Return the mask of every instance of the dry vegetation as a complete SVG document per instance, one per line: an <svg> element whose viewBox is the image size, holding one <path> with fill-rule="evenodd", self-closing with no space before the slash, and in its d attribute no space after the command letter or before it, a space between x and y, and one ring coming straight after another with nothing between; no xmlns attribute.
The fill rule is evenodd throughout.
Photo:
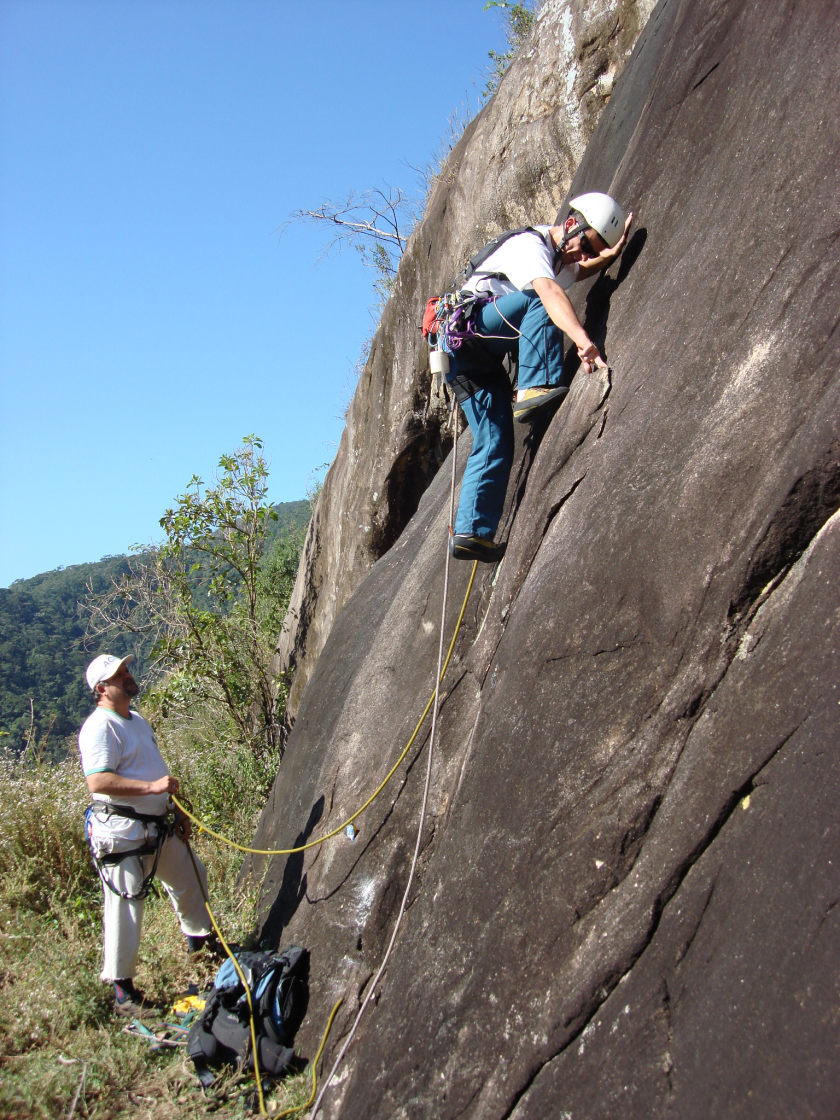
<svg viewBox="0 0 840 1120"><path fill-rule="evenodd" d="M57 1118L74 1116L96 1120L130 1115L138 1120L243 1115L254 1093L254 1080L231 1071L204 1094L183 1048L153 1051L148 1043L123 1031L124 1024L112 1015L112 989L98 981L101 958L101 889L83 837L83 814L89 800L73 740L68 741L66 758L56 766L36 759L3 757L0 795L0 1116ZM252 834L268 775L255 766L252 756L238 756L213 737L211 713L198 725L161 726L159 735L165 756L202 818L205 814L228 835L245 842ZM138 984L150 997L165 1007L192 983L204 987L219 965L204 952L189 958L169 902L154 895L147 900ZM241 858L233 850L201 837L194 846L208 866L214 912L227 938L246 946L252 944L254 928L253 898L234 889ZM266 1099L272 1114L303 1103L309 1092L308 1072L276 1085Z"/></svg>

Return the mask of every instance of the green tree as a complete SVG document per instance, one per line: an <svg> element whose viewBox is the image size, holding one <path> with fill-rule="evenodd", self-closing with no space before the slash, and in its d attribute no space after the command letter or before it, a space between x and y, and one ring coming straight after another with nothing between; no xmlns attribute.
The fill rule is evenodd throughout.
<svg viewBox="0 0 840 1120"><path fill-rule="evenodd" d="M90 693L84 682L84 671L93 654L84 647L85 619L78 614L78 603L88 594L88 585L98 593L108 588L113 580L128 570L124 557L109 557L97 562L59 569L13 583L10 588L0 588L0 742L17 754L34 741L48 740L46 755L61 754L64 739L76 731L91 709ZM117 636L110 651L122 656L135 651L123 636Z"/></svg>
<svg viewBox="0 0 840 1120"><path fill-rule="evenodd" d="M218 472L210 486L195 475L160 522L166 534L164 542L144 550L129 561L129 570L103 595L95 596L87 603L90 612L89 637L119 631L152 638L150 677L155 683L153 702L165 717L169 709L188 710L197 703L209 703L224 711L238 740L248 742L256 755L275 754L282 746L281 719L285 689L274 670L274 649L280 624L291 594L300 548L299 532L279 538L266 553L271 524L278 516L266 500L268 469L259 438L250 434L233 454L221 456Z"/></svg>
<svg viewBox="0 0 840 1120"><path fill-rule="evenodd" d="M509 50L502 52L488 51L491 64L488 80L483 93L485 99L490 98L498 87L511 62L534 26L539 5L534 0L530 3L514 3L509 0L488 0L483 10L498 9L504 13L504 28Z"/></svg>

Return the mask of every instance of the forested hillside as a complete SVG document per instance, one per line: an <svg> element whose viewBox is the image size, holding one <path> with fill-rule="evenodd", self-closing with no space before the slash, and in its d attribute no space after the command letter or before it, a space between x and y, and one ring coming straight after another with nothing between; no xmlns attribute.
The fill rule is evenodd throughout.
<svg viewBox="0 0 840 1120"><path fill-rule="evenodd" d="M81 607L90 589L99 594L128 571L126 556L110 556L95 562L59 569L14 582L9 588L0 589L0 740L18 754L28 738L33 710L36 740L47 738L46 753L58 752L62 738L74 733L91 708L83 677L84 668L98 650L84 646L87 617ZM311 512L308 500L274 505L279 518L270 524L267 553L290 533L305 528ZM136 649L130 635L117 635L108 644L109 651L124 655L132 651L142 657L142 643Z"/></svg>

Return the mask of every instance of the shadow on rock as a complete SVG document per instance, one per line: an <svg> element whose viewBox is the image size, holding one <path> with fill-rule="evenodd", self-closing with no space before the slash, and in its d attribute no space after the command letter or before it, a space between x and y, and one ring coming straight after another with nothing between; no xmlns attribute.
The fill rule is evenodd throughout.
<svg viewBox="0 0 840 1120"><path fill-rule="evenodd" d="M538 417L528 425L524 436L521 440L521 451L518 455L512 475L513 489L509 508L506 508L501 527L501 535L509 535L519 507L524 497L529 472L543 437L557 408L548 408L545 415Z"/></svg>
<svg viewBox="0 0 840 1120"><path fill-rule="evenodd" d="M647 230L643 227L637 230L627 244L621 256L619 269L615 279L604 271L587 294L585 316L585 329L609 362L606 352L606 343L610 305L613 294L625 280L641 254L647 239Z"/></svg>
<svg viewBox="0 0 840 1120"><path fill-rule="evenodd" d="M265 947L278 947L282 931L290 922L306 893L307 877L303 874L304 852L297 852L288 857L284 870L283 877L278 894L260 931L259 944ZM298 847L306 843L323 814L325 797L321 796L314 804L304 828L294 840L292 847Z"/></svg>
<svg viewBox="0 0 840 1120"><path fill-rule="evenodd" d="M631 238L621 256L619 269L615 279L606 272L602 273L587 294L583 325L590 337L609 363L609 357L606 352L606 343L610 305L613 294L625 280L641 254L647 239L647 229L639 228ZM570 344L565 355L563 373L561 384L570 385L581 364L575 346Z"/></svg>

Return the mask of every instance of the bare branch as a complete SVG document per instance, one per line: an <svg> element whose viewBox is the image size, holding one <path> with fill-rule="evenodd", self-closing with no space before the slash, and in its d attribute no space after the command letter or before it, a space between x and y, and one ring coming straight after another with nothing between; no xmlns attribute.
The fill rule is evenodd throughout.
<svg viewBox="0 0 840 1120"><path fill-rule="evenodd" d="M396 274L397 262L405 249L408 238L419 217L417 204L403 191L386 183L382 188L377 187L363 192L351 192L345 201L324 200L319 207L295 210L281 229L281 234L290 224L301 221L325 226L330 232L322 257L335 248L341 249L349 245L360 252L365 263L374 269L387 291ZM373 250L368 249L372 242Z"/></svg>

